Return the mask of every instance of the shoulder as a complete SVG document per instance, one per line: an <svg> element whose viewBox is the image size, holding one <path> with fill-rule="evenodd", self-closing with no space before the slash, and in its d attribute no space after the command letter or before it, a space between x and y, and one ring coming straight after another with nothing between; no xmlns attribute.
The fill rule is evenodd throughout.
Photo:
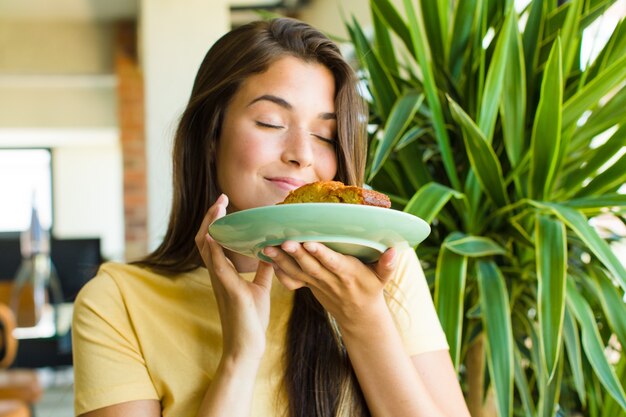
<svg viewBox="0 0 626 417"><path fill-rule="evenodd" d="M94 296L101 298L105 295L122 294L130 294L138 291L155 290L170 285L174 285L186 276L192 276L188 274L182 274L171 276L166 276L152 271L146 268L130 264L111 262L106 262L100 266L96 275L82 288L77 297L77 301Z"/></svg>
<svg viewBox="0 0 626 417"><path fill-rule="evenodd" d="M98 315L100 311L104 315L108 316L116 312L125 316L131 313L137 313L149 309L160 311L165 303L171 306L181 304L188 305L191 300L200 299L204 300L212 291L206 271L200 269L188 272L171 275L163 275L146 268L135 265L109 262L102 265L95 276L80 291L75 301L74 308L75 313L84 314L90 311Z"/></svg>
<svg viewBox="0 0 626 417"><path fill-rule="evenodd" d="M418 281L425 281L425 276L420 262L413 248L406 244L407 245L402 245L396 248L398 255L397 268L394 275L393 280L397 285L401 286Z"/></svg>
<svg viewBox="0 0 626 417"><path fill-rule="evenodd" d="M119 292L119 283L124 280L135 279L139 273L139 268L125 264L108 262L101 265L96 275L85 284L78 294L75 303L80 305L83 302L92 298L101 298L112 295Z"/></svg>
<svg viewBox="0 0 626 417"><path fill-rule="evenodd" d="M158 288L161 281L166 282L168 278L154 273L144 268L128 264L108 262L101 265L96 275L84 285L79 292L74 303L74 310L80 312L84 310L114 310L117 305L119 310L124 310L126 305L135 298L145 296L146 292L151 292Z"/></svg>
<svg viewBox="0 0 626 417"><path fill-rule="evenodd" d="M439 321L433 302L429 286L418 258L413 249L407 245L398 249L398 266L393 279L387 288L387 302L408 351L411 355L448 348L447 342Z"/></svg>

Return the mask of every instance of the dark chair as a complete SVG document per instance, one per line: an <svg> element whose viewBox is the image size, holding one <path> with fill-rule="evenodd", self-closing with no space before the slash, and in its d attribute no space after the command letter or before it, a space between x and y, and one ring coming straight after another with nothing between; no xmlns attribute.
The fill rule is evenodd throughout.
<svg viewBox="0 0 626 417"><path fill-rule="evenodd" d="M95 274L102 261L100 242L100 238L81 238L61 239L52 237L50 245L50 255L58 276L63 296L63 302L68 303L73 302L78 292ZM45 338L21 339L20 347L11 367L22 368L30 368L68 366L72 364L71 343L71 331L55 337ZM0 301L9 304L11 295L13 280L19 267L21 260L19 232L0 233Z"/></svg>
<svg viewBox="0 0 626 417"><path fill-rule="evenodd" d="M103 260L101 254L101 243L100 238L58 238L52 237L50 244L50 256L59 278L65 302L73 302L78 292L86 282L94 276ZM0 281L13 280L21 262L19 232L2 232L0 236Z"/></svg>

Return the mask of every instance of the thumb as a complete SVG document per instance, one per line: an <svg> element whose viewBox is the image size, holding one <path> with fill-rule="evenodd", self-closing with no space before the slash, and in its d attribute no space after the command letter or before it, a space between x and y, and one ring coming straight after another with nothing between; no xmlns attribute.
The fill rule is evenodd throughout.
<svg viewBox="0 0 626 417"><path fill-rule="evenodd" d="M269 291L271 289L274 272L272 265L268 263L263 261L259 261L255 277L253 280L253 283Z"/></svg>
<svg viewBox="0 0 626 417"><path fill-rule="evenodd" d="M397 266L397 252L395 248L390 248L384 252L377 263L375 264L374 269L375 272L383 284L385 284L390 281L393 274Z"/></svg>

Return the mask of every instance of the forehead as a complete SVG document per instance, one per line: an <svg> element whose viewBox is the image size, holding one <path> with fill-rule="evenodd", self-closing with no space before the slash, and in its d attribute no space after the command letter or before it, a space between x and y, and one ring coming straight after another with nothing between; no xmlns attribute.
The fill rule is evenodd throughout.
<svg viewBox="0 0 626 417"><path fill-rule="evenodd" d="M284 56L272 62L264 72L251 75L241 83L234 97L243 98L250 97L271 92L283 96L287 99L303 95L316 93L317 99L334 101L335 89L335 79L333 73L321 63L313 61L307 61L291 56Z"/></svg>

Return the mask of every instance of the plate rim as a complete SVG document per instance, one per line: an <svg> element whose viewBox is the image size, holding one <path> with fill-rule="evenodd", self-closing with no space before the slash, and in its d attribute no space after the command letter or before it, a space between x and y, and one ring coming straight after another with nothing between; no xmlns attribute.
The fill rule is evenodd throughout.
<svg viewBox="0 0 626 417"><path fill-rule="evenodd" d="M426 239L430 234L432 230L429 224L423 219L410 213L390 208L376 206L342 203L330 203L304 203L280 204L257 207L230 213L216 220L208 226L208 231L215 240L230 250L252 257L260 258L255 251L264 241L259 242L246 249L244 254L241 250L233 249L233 245L223 239L216 239L211 230L215 227L228 227L228 224L223 224L231 219L235 219L240 216L254 216L265 211L279 210L286 210L297 214L299 208L305 207L309 210L314 209L337 209L348 208L352 211L374 212L387 213L402 219L412 222L417 222L416 230L424 234L421 238L414 243L405 238L402 234L402 230L395 228L389 228L395 232L399 232L404 241L414 247ZM356 235L354 239L374 241L371 239L365 239ZM325 240L320 236L319 243ZM376 242L387 247L392 247L382 243ZM297 235L292 240L298 241ZM352 236L346 235L349 240Z"/></svg>

